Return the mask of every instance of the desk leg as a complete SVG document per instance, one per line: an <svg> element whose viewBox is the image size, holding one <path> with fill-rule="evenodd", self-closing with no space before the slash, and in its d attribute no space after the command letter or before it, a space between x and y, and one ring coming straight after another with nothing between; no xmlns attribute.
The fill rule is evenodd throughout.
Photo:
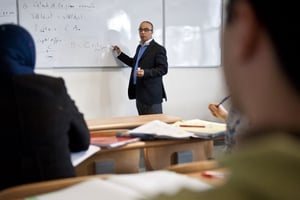
<svg viewBox="0 0 300 200"><path fill-rule="evenodd" d="M147 148L144 149L144 156L145 166L146 170L156 170L163 169L169 166L176 164L178 160L175 158L178 153L179 152L190 151L192 154L192 161L198 161L210 159L212 157L213 147L213 141L190 141L192 142L179 144L174 144L166 146L153 147Z"/></svg>
<svg viewBox="0 0 300 200"><path fill-rule="evenodd" d="M114 169L114 173L120 174L121 173L135 173L139 172L139 168L140 150L138 149L130 149L132 150L128 150L116 151L115 150L109 151L110 150L104 151L100 151L80 164L75 168L77 176L81 176L92 175L96 173L96 163L101 163L102 161L105 162L109 161L113 162Z"/></svg>

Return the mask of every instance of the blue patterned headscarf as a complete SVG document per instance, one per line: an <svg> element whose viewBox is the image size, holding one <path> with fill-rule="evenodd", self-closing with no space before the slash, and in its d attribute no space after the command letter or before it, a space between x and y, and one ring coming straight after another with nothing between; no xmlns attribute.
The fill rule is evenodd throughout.
<svg viewBox="0 0 300 200"><path fill-rule="evenodd" d="M5 79L17 75L30 74L34 74L35 58L35 47L33 39L27 30L17 25L9 24L2 24L0 27L0 75L1 79Z"/></svg>

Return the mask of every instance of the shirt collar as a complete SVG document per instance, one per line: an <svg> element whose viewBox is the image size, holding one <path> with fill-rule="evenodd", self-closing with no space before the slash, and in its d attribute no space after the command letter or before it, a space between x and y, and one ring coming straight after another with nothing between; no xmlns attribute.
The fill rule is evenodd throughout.
<svg viewBox="0 0 300 200"><path fill-rule="evenodd" d="M148 46L153 39L152 37L151 39L147 40L143 45L140 41L140 45L143 46Z"/></svg>

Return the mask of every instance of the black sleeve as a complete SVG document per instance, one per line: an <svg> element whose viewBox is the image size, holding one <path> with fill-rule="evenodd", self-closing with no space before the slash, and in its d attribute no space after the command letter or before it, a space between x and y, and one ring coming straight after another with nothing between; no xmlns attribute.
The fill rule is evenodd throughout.
<svg viewBox="0 0 300 200"><path fill-rule="evenodd" d="M67 91L65 87L66 101L66 102L70 116L71 121L70 122L70 127L68 132L69 140L69 147L71 152L76 152L84 150L87 150L90 144L90 134L86 123L83 115L78 109L74 102L70 97L67 92ZM64 83L64 82L63 79L60 80Z"/></svg>
<svg viewBox="0 0 300 200"><path fill-rule="evenodd" d="M154 60L154 65L153 67L144 69L144 77L145 79L150 78L160 77L168 73L168 66L166 49L164 47L160 46L155 50L155 55L153 56ZM150 64L150 61L149 62Z"/></svg>
<svg viewBox="0 0 300 200"><path fill-rule="evenodd" d="M90 144L90 134L82 113L80 113L75 105L72 100L72 105L73 115L71 121L69 133L69 145L71 152L75 152L85 150L87 150Z"/></svg>

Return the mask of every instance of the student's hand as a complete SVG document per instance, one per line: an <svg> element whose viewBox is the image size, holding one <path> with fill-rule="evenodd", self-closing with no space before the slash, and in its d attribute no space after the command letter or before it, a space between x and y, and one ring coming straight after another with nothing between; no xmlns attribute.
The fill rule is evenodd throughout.
<svg viewBox="0 0 300 200"><path fill-rule="evenodd" d="M114 52L116 52L119 56L121 54L121 50L117 45L113 45L115 46L112 46Z"/></svg>
<svg viewBox="0 0 300 200"><path fill-rule="evenodd" d="M212 115L217 118L224 120L226 120L226 119L228 115L228 111L221 105L218 106L218 105L214 103L210 103L208 107Z"/></svg>

